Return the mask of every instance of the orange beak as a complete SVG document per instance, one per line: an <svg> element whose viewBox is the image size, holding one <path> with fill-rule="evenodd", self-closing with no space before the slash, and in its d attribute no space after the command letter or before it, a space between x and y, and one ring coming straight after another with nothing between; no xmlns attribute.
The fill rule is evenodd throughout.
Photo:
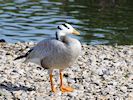
<svg viewBox="0 0 133 100"><path fill-rule="evenodd" d="M72 34L79 35L81 34L76 30L74 28Z"/></svg>

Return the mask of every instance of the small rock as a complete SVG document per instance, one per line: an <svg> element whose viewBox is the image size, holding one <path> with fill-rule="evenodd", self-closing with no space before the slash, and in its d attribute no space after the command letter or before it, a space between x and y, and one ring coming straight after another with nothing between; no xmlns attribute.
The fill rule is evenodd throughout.
<svg viewBox="0 0 133 100"><path fill-rule="evenodd" d="M120 89L122 92L126 92L127 91L127 87L125 86L121 86Z"/></svg>
<svg viewBox="0 0 133 100"><path fill-rule="evenodd" d="M0 39L0 42L7 42L3 39Z"/></svg>

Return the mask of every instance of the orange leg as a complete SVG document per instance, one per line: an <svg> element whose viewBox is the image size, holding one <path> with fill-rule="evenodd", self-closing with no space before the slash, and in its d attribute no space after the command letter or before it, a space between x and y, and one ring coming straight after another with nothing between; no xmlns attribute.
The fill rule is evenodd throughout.
<svg viewBox="0 0 133 100"><path fill-rule="evenodd" d="M73 88L64 86L63 81L63 77L62 70L60 70L60 90L63 92L72 92L74 89Z"/></svg>
<svg viewBox="0 0 133 100"><path fill-rule="evenodd" d="M53 81L52 77L53 79L52 71L50 71L50 78L51 88L52 92L54 92L55 94L56 90L56 89L53 85Z"/></svg>

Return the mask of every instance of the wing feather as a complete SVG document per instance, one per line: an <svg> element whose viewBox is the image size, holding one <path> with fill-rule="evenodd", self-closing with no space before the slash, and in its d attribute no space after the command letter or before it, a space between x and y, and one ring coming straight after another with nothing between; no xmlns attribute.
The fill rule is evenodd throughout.
<svg viewBox="0 0 133 100"><path fill-rule="evenodd" d="M38 43L27 57L27 59L36 59L34 58L42 59L51 55L55 52L57 53L61 51L62 51L65 46L64 43L55 39L46 39Z"/></svg>

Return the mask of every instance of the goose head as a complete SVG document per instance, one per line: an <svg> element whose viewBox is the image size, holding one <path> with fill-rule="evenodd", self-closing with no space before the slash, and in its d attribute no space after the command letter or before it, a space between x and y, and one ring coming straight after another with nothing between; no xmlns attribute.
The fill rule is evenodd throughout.
<svg viewBox="0 0 133 100"><path fill-rule="evenodd" d="M57 27L56 36L56 38L59 39L63 36L65 36L69 34L81 35L80 34L80 33L69 24L67 23L60 25Z"/></svg>

